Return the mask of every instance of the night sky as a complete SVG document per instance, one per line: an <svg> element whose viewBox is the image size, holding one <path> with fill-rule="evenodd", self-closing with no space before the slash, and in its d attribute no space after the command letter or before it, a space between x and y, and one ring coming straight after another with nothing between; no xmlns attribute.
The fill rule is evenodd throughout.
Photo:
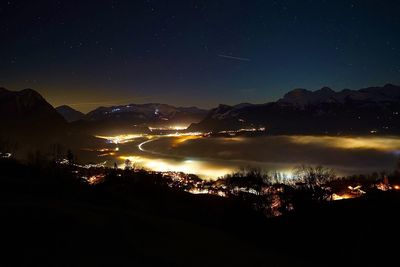
<svg viewBox="0 0 400 267"><path fill-rule="evenodd" d="M262 103L278 99L287 91L300 87L314 90L326 85L337 90L345 88L355 89L389 83L400 84L400 1L301 0L263 1L238 1L232 0L186 1L110 1L0 1L0 85L13 90L33 87L55 106L66 104L85 112L101 105L154 102L188 106L212 107L220 103L233 104L244 102Z"/></svg>

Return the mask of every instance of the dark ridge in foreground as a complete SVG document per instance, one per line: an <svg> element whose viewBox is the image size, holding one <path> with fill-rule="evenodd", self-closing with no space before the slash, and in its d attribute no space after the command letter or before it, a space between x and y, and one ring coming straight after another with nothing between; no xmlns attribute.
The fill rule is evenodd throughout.
<svg viewBox="0 0 400 267"><path fill-rule="evenodd" d="M400 194L396 192L376 192L360 199L326 203L316 206L312 205L297 212L279 218L267 219L255 213L243 205L233 200L212 196L192 195L167 188L157 182L159 177L146 173L139 173L132 176L128 173L96 186L90 186L74 178L69 170L52 164L46 165L35 164L25 165L12 160L0 160L1 233L3 245L0 266L97 266L101 265L124 266L324 266L386 266L395 255L397 247L394 242L399 239L398 228L399 220L397 213L400 207Z"/></svg>

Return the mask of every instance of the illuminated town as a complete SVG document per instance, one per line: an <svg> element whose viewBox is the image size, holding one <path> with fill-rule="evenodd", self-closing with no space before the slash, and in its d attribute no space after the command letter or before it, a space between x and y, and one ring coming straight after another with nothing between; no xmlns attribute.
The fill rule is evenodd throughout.
<svg viewBox="0 0 400 267"><path fill-rule="evenodd" d="M178 165L169 166L163 162L155 160L147 160L139 156L129 157L119 156L125 162L119 166L115 165L112 169L117 176L121 176L127 171L134 173L145 173L162 177L165 185L174 190L179 190L193 194L204 194L224 197L241 194L248 194L258 196L265 196L272 199L272 203L268 208L268 214L274 216L279 216L283 214L279 211L286 204L285 210L293 210L293 204L281 201L281 195L289 187L300 188L304 185L293 178L294 174L290 172L290 175L274 173L275 176L283 177L286 179L275 183L262 186L258 191L252 188L236 186L232 188L227 186L224 174L229 172L223 169L219 179L210 181L190 173L197 168L189 160L187 166L180 171L171 171L171 169L179 169ZM366 186L360 185L348 185L348 182L339 182L339 187L331 188L328 182L323 188L327 193L327 200L334 201L358 198L376 190L383 191L400 191L400 185L394 184L390 184L387 177L383 176L379 183L372 182ZM66 166L72 167L73 173L91 185L97 185L103 183L108 169L106 161L98 164L90 164L82 165L73 163L66 159L58 160L58 164ZM129 142L138 137L127 136L109 137L98 137L111 141L115 144L120 144ZM174 134L173 136L177 138L192 136L203 136L200 133L196 135L192 134ZM110 150L102 149L98 152L107 152ZM151 169L162 169L162 171L154 171ZM337 185L336 180L331 181ZM146 135L146 137L151 139L151 137ZM142 143L139 143L139 149Z"/></svg>

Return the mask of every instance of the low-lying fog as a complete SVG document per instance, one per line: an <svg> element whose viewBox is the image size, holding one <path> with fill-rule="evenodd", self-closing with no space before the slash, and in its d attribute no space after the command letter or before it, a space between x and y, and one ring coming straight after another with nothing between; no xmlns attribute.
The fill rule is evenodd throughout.
<svg viewBox="0 0 400 267"><path fill-rule="evenodd" d="M322 165L334 169L338 175L359 174L393 170L400 155L400 137L339 137L317 136L274 136L252 137L213 137L191 136L171 136L167 137L153 136L146 137L135 137L129 142L117 144L107 144L110 149L118 147L118 150L110 155L106 155L100 160L106 160L111 164L116 161L122 167L125 160L130 159L134 164L156 171L180 171L196 174L204 178L214 179L241 167L246 166L259 167L268 171L278 171L290 176L292 169L299 164L305 164Z"/></svg>

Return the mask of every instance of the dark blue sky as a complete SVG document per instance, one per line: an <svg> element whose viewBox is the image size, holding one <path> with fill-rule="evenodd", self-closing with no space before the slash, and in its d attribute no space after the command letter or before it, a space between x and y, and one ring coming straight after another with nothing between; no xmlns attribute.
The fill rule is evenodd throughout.
<svg viewBox="0 0 400 267"><path fill-rule="evenodd" d="M54 105L69 104L78 109L86 111L100 105L152 102L162 102L177 105L197 105L203 107L212 107L219 103L233 104L243 102L262 103L277 99L291 89L300 87L314 90L326 85L338 90L345 88L355 89L388 83L400 84L400 1L303 0L259 1L212 0L208 1L117 1L11 1L0 1L0 85L14 90L30 87L39 91Z"/></svg>

